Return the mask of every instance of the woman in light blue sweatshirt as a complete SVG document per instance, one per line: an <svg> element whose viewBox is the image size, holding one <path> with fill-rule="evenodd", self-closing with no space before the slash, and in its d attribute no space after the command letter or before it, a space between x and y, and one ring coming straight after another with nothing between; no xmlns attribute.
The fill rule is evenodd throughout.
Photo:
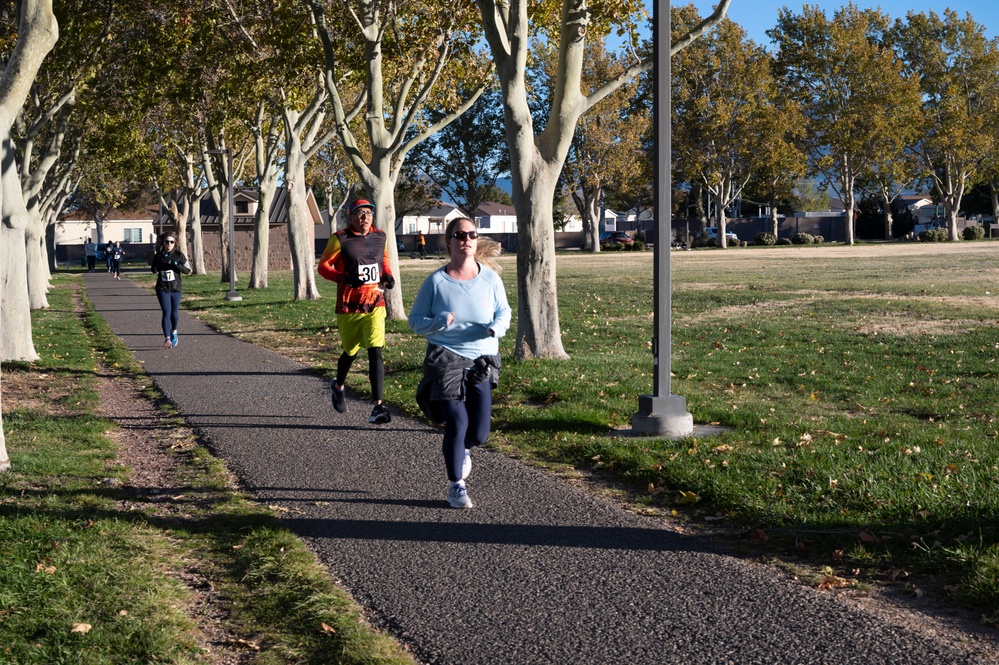
<svg viewBox="0 0 999 665"><path fill-rule="evenodd" d="M490 430L492 405L492 391L498 384L500 363L498 341L510 326L511 312L497 266L487 256L498 243L479 238L473 221L458 217L445 230L449 263L430 274L422 284L410 311L408 322L413 331L426 337L428 341L423 378L418 389L418 401L430 419L444 423L443 455L449 481L448 502L454 508L472 508L464 482L471 470L469 448L485 443Z"/></svg>

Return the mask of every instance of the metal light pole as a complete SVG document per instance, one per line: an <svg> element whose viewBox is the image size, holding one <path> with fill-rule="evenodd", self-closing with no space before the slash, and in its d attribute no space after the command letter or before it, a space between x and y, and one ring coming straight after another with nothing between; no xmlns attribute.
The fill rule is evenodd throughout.
<svg viewBox="0 0 999 665"><path fill-rule="evenodd" d="M236 276L234 246L235 242L234 229L234 214L233 171L232 151L231 147L227 147L223 150L207 150L206 154L225 154L227 161L228 222L229 242L229 291L223 299L228 302L234 302L242 300L235 287L235 274Z"/></svg>
<svg viewBox="0 0 999 665"><path fill-rule="evenodd" d="M653 11L654 89L654 178L655 182L654 207L656 218L654 250L654 330L652 343L654 395L639 395L639 411L632 416L632 434L680 438L693 434L693 417L686 409L686 398L670 393L671 355L671 190L671 74L670 57L671 37L670 0L655 0Z"/></svg>

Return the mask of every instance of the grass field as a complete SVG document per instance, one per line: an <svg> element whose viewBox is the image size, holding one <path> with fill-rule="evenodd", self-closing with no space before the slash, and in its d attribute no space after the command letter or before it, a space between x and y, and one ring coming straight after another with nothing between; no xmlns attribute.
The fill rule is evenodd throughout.
<svg viewBox="0 0 999 665"><path fill-rule="evenodd" d="M639 511L722 522L753 536L745 540L763 554L791 553L837 573L849 583L894 582L907 573L936 576L955 600L980 610L986 621L999 624L999 424L999 242L750 248L672 253L672 392L685 397L696 423L724 425L724 434L675 441L617 436L637 409L637 396L652 391L652 253L563 254L557 259L561 330L569 361L514 360L514 328L500 343L505 365L496 400L492 445L511 454L582 473L596 472L630 487ZM340 351L333 312L335 285L320 280L321 301L291 302L289 273L274 273L267 290L241 290L242 303L224 303L217 275L185 279L185 306L218 329L281 351L329 375ZM386 397L394 409L418 414L414 399L425 342L400 321L388 322ZM403 259L401 285L407 307L424 276L440 263ZM515 259L502 256L508 293L516 314ZM349 386L363 396L367 388L361 358Z"/></svg>
<svg viewBox="0 0 999 665"><path fill-rule="evenodd" d="M148 446L171 458L169 485L130 483L113 438L118 425L100 415L100 379L134 383L156 400L147 378L101 318L86 306L79 277L59 275L49 296L50 309L33 313L33 340L41 359L35 363L4 363L2 380L5 434L13 467L0 478L0 664L219 663L413 663L396 641L372 630L348 595L336 586L302 542L285 530L269 509L246 499L232 487L223 465L199 446L176 414L165 413Z"/></svg>

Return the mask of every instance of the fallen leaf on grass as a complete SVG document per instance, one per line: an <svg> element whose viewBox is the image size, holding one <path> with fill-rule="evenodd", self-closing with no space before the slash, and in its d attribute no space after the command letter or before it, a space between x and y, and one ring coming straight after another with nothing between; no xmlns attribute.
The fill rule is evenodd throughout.
<svg viewBox="0 0 999 665"><path fill-rule="evenodd" d="M36 567L36 572L39 572L47 574L54 574L57 570L55 566L48 565L47 567L44 563L39 563Z"/></svg>
<svg viewBox="0 0 999 665"><path fill-rule="evenodd" d="M833 575L827 575L818 583L818 589L823 590L830 590L838 588L843 588L849 586L849 581L843 578Z"/></svg>
<svg viewBox="0 0 999 665"><path fill-rule="evenodd" d="M677 503L682 505L687 504L694 504L700 501L702 499L695 492L681 491L680 496L677 500Z"/></svg>
<svg viewBox="0 0 999 665"><path fill-rule="evenodd" d="M323 622L320 628L321 632L325 634L336 634L336 629Z"/></svg>
<svg viewBox="0 0 999 665"><path fill-rule="evenodd" d="M75 633L86 634L91 630L92 626L86 623L74 623L71 627L71 633Z"/></svg>
<svg viewBox="0 0 999 665"><path fill-rule="evenodd" d="M255 651L260 651L260 646L253 642L248 640L240 639L231 639L227 640L227 644L234 646L246 648Z"/></svg>

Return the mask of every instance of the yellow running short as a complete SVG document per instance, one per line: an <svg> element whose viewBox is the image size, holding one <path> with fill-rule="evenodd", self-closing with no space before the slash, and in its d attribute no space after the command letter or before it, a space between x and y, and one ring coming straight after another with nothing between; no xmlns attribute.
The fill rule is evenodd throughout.
<svg viewBox="0 0 999 665"><path fill-rule="evenodd" d="M378 307L369 313L340 313L336 315L339 332L344 352L351 356L356 355L360 348L385 347L385 327L386 311L384 307Z"/></svg>

